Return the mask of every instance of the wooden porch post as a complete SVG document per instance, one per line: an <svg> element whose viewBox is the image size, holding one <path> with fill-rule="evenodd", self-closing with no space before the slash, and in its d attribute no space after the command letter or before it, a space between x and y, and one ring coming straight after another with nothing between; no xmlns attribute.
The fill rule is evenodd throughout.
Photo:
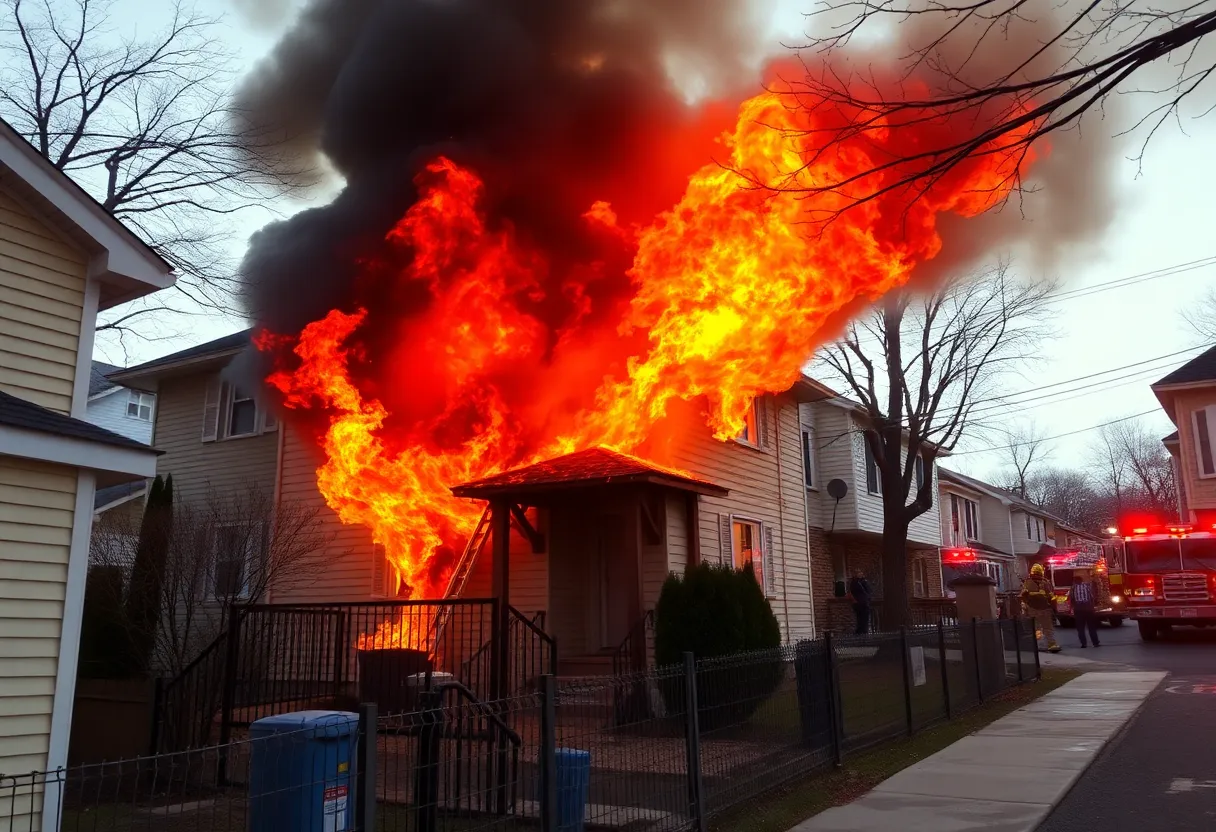
<svg viewBox="0 0 1216 832"><path fill-rule="evenodd" d="M496 601L491 636L491 677L490 681L491 695L495 700L507 697L509 685L510 651L509 635L510 607L509 583L510 575L509 553L510 537L510 503L505 500L493 500L491 504L492 594Z"/></svg>

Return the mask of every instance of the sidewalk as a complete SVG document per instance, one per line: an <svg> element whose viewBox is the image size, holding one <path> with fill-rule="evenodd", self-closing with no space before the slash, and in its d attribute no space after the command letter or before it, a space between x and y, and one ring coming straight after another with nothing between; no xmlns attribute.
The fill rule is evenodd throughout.
<svg viewBox="0 0 1216 832"><path fill-rule="evenodd" d="M1036 828L1065 795L1110 739L1129 721L1166 675L1162 672L1090 672L895 775L852 804L828 810L794 827L790 832L1027 832Z"/></svg>

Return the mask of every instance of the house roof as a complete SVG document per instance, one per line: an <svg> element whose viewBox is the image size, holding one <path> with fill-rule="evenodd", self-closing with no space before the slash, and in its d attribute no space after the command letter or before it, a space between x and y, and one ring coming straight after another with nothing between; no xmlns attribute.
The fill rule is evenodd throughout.
<svg viewBox="0 0 1216 832"><path fill-rule="evenodd" d="M1216 346L1213 346L1173 371L1152 385L1153 388L1184 384L1190 384L1206 382L1216 382Z"/></svg>
<svg viewBox="0 0 1216 832"><path fill-rule="evenodd" d="M94 360L91 366L90 379L88 395L92 397L121 386L107 379L108 375L124 368L118 366Z"/></svg>
<svg viewBox="0 0 1216 832"><path fill-rule="evenodd" d="M147 489L147 484L145 480L141 479L133 481L96 489L94 499L94 511L124 503L143 495Z"/></svg>
<svg viewBox="0 0 1216 832"><path fill-rule="evenodd" d="M603 448L592 448L547 460L453 487L452 492L457 496L483 499L515 493L551 490L557 485L564 488L647 483L704 494L721 496L728 493L727 489L710 482L625 454Z"/></svg>
<svg viewBox="0 0 1216 832"><path fill-rule="evenodd" d="M1175 431L1163 439L1162 442L1167 444L1179 442L1180 438L1179 431Z"/></svg>
<svg viewBox="0 0 1216 832"><path fill-rule="evenodd" d="M0 391L0 425L28 430L124 448L160 453L147 445L81 420L52 411L33 403Z"/></svg>
<svg viewBox="0 0 1216 832"><path fill-rule="evenodd" d="M983 493L998 499L1012 508L1038 516L1050 519L1059 523L1061 519L1044 508L1009 491L939 466L938 470L939 478L948 482Z"/></svg>
<svg viewBox="0 0 1216 832"><path fill-rule="evenodd" d="M111 381L128 386L157 379L171 374L180 369L201 369L220 358L234 356L249 347L252 341L252 329L245 329L141 364L112 373L109 377Z"/></svg>
<svg viewBox="0 0 1216 832"><path fill-rule="evenodd" d="M19 197L38 209L55 227L95 256L99 268L96 275L102 286L98 308L104 309L173 285L172 268L158 253L91 196L71 178L58 169L6 121L0 118L0 180Z"/></svg>

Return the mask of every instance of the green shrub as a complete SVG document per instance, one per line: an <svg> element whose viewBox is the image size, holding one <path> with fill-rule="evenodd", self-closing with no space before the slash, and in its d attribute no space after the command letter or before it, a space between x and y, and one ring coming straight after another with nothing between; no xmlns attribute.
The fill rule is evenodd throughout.
<svg viewBox="0 0 1216 832"><path fill-rule="evenodd" d="M702 563L687 570L683 576L672 574L665 581L655 610L655 655L658 666L679 664L685 652L692 652L699 661L752 653L735 661L703 662L698 672L698 711L701 727L706 730L744 721L770 696L780 682L785 663L775 650L781 643L780 625L754 574L750 563L739 569ZM678 683L660 686L669 711L683 710L683 677L678 677Z"/></svg>

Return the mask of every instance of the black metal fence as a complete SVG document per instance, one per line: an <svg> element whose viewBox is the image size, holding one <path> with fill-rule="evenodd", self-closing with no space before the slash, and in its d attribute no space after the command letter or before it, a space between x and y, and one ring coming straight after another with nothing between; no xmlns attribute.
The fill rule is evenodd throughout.
<svg viewBox="0 0 1216 832"><path fill-rule="evenodd" d="M537 622L508 607L504 625L495 599L452 599L443 601L405 601L310 605L238 605L231 608L226 630L180 674L159 689L155 710L152 751L167 752L231 742L236 730L268 715L312 708L351 710L362 702L375 702L384 711L411 710L422 682L434 678L459 680L482 698L518 691L556 668L556 645ZM498 627L506 627L506 640L492 638Z"/></svg>
<svg viewBox="0 0 1216 832"><path fill-rule="evenodd" d="M345 748L352 765L342 772L330 764L298 770L289 761L314 731L244 737L213 747L123 762L0 779L0 828L39 829L43 800L66 832L114 832L130 830L375 830L379 832L468 832L485 827L538 826L546 832L568 832L581 816L588 825L619 827L642 825L659 830L705 829L706 818L806 773L833 766L853 754L954 717L1007 689L1040 677L1033 624L1013 619L864 636L828 637L768 651L697 661L688 653L683 664L623 675L560 680L548 673L537 676L528 690L487 702L470 686L437 674L402 710L377 711L374 705L359 706L358 728ZM302 820L285 821L292 801L313 813ZM324 817L344 806L346 826Z"/></svg>

